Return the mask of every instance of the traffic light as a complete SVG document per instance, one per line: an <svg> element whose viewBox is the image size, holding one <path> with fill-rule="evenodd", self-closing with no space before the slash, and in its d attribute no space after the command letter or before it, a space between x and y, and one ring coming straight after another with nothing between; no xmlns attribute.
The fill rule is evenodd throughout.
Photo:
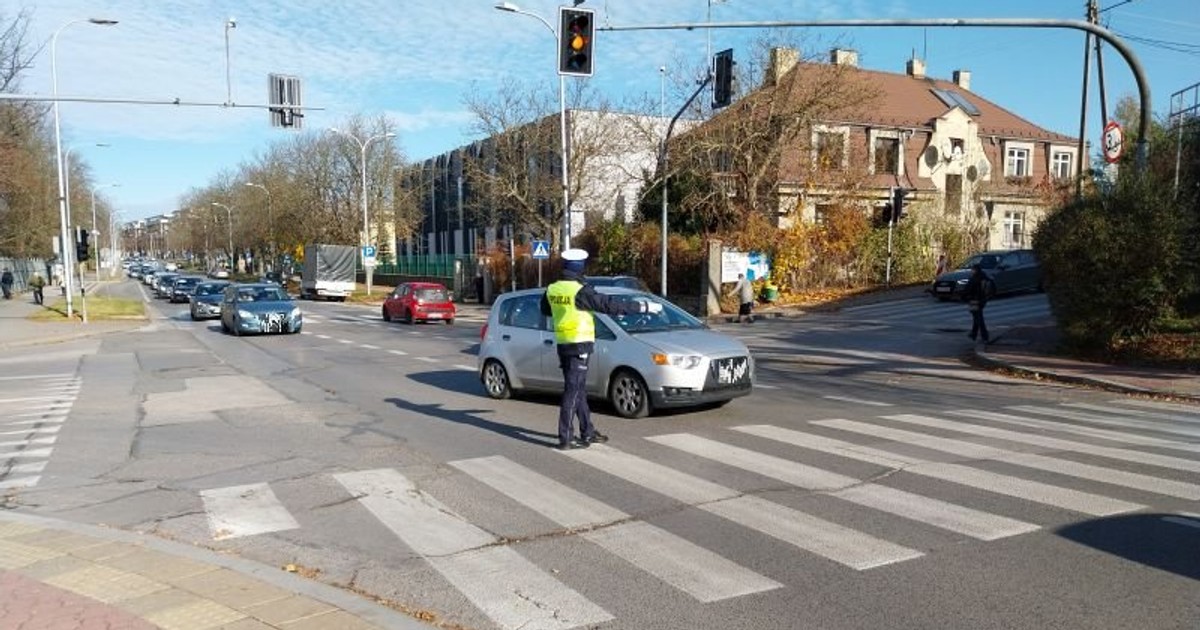
<svg viewBox="0 0 1200 630"><path fill-rule="evenodd" d="M76 231L76 258L77 262L81 262L89 260L89 232L77 226Z"/></svg>
<svg viewBox="0 0 1200 630"><path fill-rule="evenodd" d="M910 190L900 187L892 189L892 197L890 206L891 210L891 218L892 222L897 223L905 216L905 199Z"/></svg>
<svg viewBox="0 0 1200 630"><path fill-rule="evenodd" d="M559 51L559 73L564 75L581 76L593 76L593 56L594 10L560 7Z"/></svg>
<svg viewBox="0 0 1200 630"><path fill-rule="evenodd" d="M732 97L732 83L734 62L732 48L717 53L714 57L714 87L712 108L716 109L730 105Z"/></svg>

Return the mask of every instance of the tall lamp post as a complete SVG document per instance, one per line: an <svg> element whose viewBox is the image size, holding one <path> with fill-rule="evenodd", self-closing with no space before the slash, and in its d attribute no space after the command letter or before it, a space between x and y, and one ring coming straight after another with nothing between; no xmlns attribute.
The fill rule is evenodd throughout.
<svg viewBox="0 0 1200 630"><path fill-rule="evenodd" d="M68 218L71 218L70 183L70 174L71 156L77 147L76 145L70 145L64 153L63 158L63 162L65 171L63 179L67 213ZM102 148L112 146L107 143L94 143L93 146ZM93 197L93 233L95 230L94 195ZM80 272L80 282L82 287L83 279L83 272L81 267ZM72 277L69 268L66 273L67 277ZM68 227L68 236L69 234L69 225Z"/></svg>
<svg viewBox="0 0 1200 630"><path fill-rule="evenodd" d="M228 219L228 249L229 263L231 266L231 274L236 267L234 261L234 254L232 240L232 208L225 204L217 202L211 202L211 206L224 208L226 210Z"/></svg>
<svg viewBox="0 0 1200 630"><path fill-rule="evenodd" d="M94 187L91 192L92 234L92 241L95 245L97 254L96 259L96 267L95 274L97 283L100 283L100 271L99 256L100 248L98 238L100 233L97 228L96 211L96 194L99 189L110 187L119 187L120 183L110 183Z"/></svg>
<svg viewBox="0 0 1200 630"><path fill-rule="evenodd" d="M363 234L362 247L366 247L370 242L368 218L368 202L366 169L367 171L366 154L367 148L373 141L395 137L394 133L385 133L376 135L369 138L364 142L357 137L350 133L331 127L327 131L350 138L359 146L361 159L360 163L361 179L361 201L363 220ZM363 257L367 288L367 294L371 295L373 276L373 266L366 265L365 250L361 250L359 254Z"/></svg>
<svg viewBox="0 0 1200 630"><path fill-rule="evenodd" d="M67 205L64 172L64 163L62 150L57 85L56 54L57 38L62 31L71 25L85 22L102 26L117 25L117 20L90 18L69 21L61 26L53 33L51 41L51 58L53 105L55 140L60 219L60 251L64 269L64 284L67 314L67 318L73 318L73 296L71 274L71 256L69 244L69 213Z"/></svg>
<svg viewBox="0 0 1200 630"><path fill-rule="evenodd" d="M565 76L559 73L560 154L561 158L560 169L564 219L563 250L571 248L570 244L572 232L569 187L567 146L567 126L565 106ZM559 35L555 28L543 17L534 13L523 10L518 6L510 2L500 2L493 7L498 10L531 17L541 22L550 32L557 46Z"/></svg>
<svg viewBox="0 0 1200 630"><path fill-rule="evenodd" d="M271 193L264 185L252 182L244 182L245 186L261 189L267 196L268 225L269 229L268 246L268 257L271 262L271 270L274 270L275 243Z"/></svg>

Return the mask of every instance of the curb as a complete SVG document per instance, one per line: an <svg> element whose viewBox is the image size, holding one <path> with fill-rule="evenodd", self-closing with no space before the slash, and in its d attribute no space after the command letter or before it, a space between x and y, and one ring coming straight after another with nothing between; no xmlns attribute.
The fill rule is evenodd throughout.
<svg viewBox="0 0 1200 630"><path fill-rule="evenodd" d="M0 522L14 522L88 536L110 542L118 542L150 549L175 557L220 567L245 575L275 587L322 602L383 628L398 630L429 630L430 626L392 609L325 583L305 579L253 561L221 554L203 548L125 531L42 516L9 511L0 511Z"/></svg>
<svg viewBox="0 0 1200 630"><path fill-rule="evenodd" d="M964 362L995 372L1007 372L1021 376L1067 384L1084 386L1122 394L1159 397L1195 402L1200 402L1200 396L1146 388L1099 378L1066 374L1050 370L1041 370L1024 367L1008 361L996 358L974 349L964 358Z"/></svg>

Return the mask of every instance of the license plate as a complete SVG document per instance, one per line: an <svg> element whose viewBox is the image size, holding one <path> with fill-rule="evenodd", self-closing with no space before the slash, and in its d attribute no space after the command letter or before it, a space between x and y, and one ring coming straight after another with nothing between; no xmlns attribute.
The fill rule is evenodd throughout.
<svg viewBox="0 0 1200 630"><path fill-rule="evenodd" d="M952 290L951 287L947 286L940 286L935 288L935 290L940 293L950 292Z"/></svg>
<svg viewBox="0 0 1200 630"><path fill-rule="evenodd" d="M724 385L732 384L745 381L749 376L749 366L747 358L732 358L726 359L718 360L716 367L717 383Z"/></svg>
<svg viewBox="0 0 1200 630"><path fill-rule="evenodd" d="M443 318L443 314L441 313L429 313L426 318L433 319L439 319Z"/></svg>

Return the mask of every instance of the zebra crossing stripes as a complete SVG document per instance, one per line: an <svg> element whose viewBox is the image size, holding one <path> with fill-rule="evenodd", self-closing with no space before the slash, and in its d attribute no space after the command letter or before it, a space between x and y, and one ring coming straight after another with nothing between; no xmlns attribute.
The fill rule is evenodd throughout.
<svg viewBox="0 0 1200 630"><path fill-rule="evenodd" d="M814 554L858 570L863 570L921 557L922 552L901 546L757 497L744 495L738 491L603 445L594 445L588 449L562 452L567 456L607 473L777 539Z"/></svg>
<svg viewBox="0 0 1200 630"><path fill-rule="evenodd" d="M976 444L968 441L937 437L909 431L845 420L814 421L816 425L863 434L976 459L986 459L1005 462L1039 470L1191 500L1200 500L1200 486L1161 478L1029 453L1024 453Z"/></svg>
<svg viewBox="0 0 1200 630"><path fill-rule="evenodd" d="M1011 410L1040 415L1048 415L1064 419L1069 419L1103 425L1143 429L1176 435L1182 435L1194 438L1200 438L1200 428L1186 427L1176 427L1157 422L1076 412L1064 409L1025 405L1009 406Z"/></svg>
<svg viewBox="0 0 1200 630"><path fill-rule="evenodd" d="M1149 446L1200 453L1200 445L1110 430L1031 418L996 412L969 410L951 410L948 414L1003 423L1094 437L1113 442Z"/></svg>
<svg viewBox="0 0 1200 630"><path fill-rule="evenodd" d="M942 429L986 437L992 437L1014 442L1094 455L1111 459L1193 472L1200 472L1200 462L1183 458L1091 444L1047 436L1023 433L990 427L966 424L917 415L901 414L883 418L925 427Z"/></svg>
<svg viewBox="0 0 1200 630"><path fill-rule="evenodd" d="M504 628L571 628L601 623L614 619L611 615L519 554L511 547L497 544L499 539L465 520L432 496L420 490L399 472L387 469L337 474L333 475L364 507L414 551L420 554L461 593L498 625Z"/></svg>
<svg viewBox="0 0 1200 630"><path fill-rule="evenodd" d="M711 602L778 588L782 585L649 523L631 520L631 516L503 457L495 456L454 462L451 465L569 530L589 529L581 534L586 539L700 601Z"/></svg>
<svg viewBox="0 0 1200 630"><path fill-rule="evenodd" d="M966 315L965 310L960 303L948 303L924 297L893 301L887 301L876 303L842 308L838 313L843 316L866 321L877 320L916 322L927 324L942 324L947 322L962 323ZM990 301L988 305L988 314L993 317L1011 320L1025 320L1049 316L1049 306L1047 300L1041 296L1015 296L1011 298Z"/></svg>
<svg viewBox="0 0 1200 630"><path fill-rule="evenodd" d="M1116 411L1106 406L1084 403L1067 403L1063 406L1079 409L1109 413L1117 413L1151 419L1190 423L1200 423L1200 409L1194 410L1190 413L1166 413L1162 411L1154 411L1139 409L1133 409Z"/></svg>
<svg viewBox="0 0 1200 630"><path fill-rule="evenodd" d="M747 425L733 428L737 431L820 452L824 452L891 468L903 468L905 472L1029 501L1095 516L1110 516L1144 509L1143 505L1095 494L991 472L964 465L929 461L813 434L766 425Z"/></svg>
<svg viewBox="0 0 1200 630"><path fill-rule="evenodd" d="M1173 411L1177 411L1189 414L1200 415L1200 406L1178 403L1174 403L1151 400L1135 399L1115 399L1109 402L1120 405L1138 407L1147 409Z"/></svg>
<svg viewBox="0 0 1200 630"><path fill-rule="evenodd" d="M80 380L72 373L27 375L0 377L0 489L30 488L36 486L52 452L60 431L81 388Z"/></svg>
<svg viewBox="0 0 1200 630"><path fill-rule="evenodd" d="M1025 533L1039 529L1037 525L952 504L942 501L872 483L738 447L687 434L652 436L650 441L740 468L802 488L828 491L830 496L982 540L993 540Z"/></svg>

